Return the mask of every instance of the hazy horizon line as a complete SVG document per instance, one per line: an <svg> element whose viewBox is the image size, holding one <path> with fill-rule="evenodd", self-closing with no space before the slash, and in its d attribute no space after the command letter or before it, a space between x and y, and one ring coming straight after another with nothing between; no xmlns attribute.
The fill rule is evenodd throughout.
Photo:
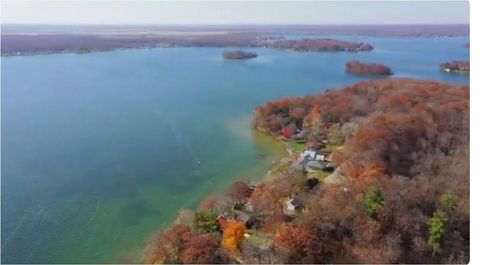
<svg viewBox="0 0 480 265"><path fill-rule="evenodd" d="M279 23L261 23L239 24L200 24L202 23L194 24L167 24L145 23L127 23L123 24L119 23L103 23L101 24L89 23L26 23L0 23L0 25L7 26L21 25L22 26L387 26L410 25L414 26L418 25L423 26L429 26L456 25L462 25L469 26L471 23L367 23L363 24L333 23L312 24L298 23L285 23L287 24Z"/></svg>

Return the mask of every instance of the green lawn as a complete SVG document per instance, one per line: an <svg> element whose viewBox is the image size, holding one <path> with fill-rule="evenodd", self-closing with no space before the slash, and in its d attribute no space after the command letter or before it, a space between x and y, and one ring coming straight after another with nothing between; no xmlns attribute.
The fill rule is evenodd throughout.
<svg viewBox="0 0 480 265"><path fill-rule="evenodd" d="M260 246L267 243L272 240L271 237L264 234L260 232L256 231L252 229L247 231L250 235L250 237L246 238L245 241L255 246Z"/></svg>
<svg viewBox="0 0 480 265"><path fill-rule="evenodd" d="M309 178L315 178L319 180L320 181L321 181L331 174L332 173L324 172L310 172L312 173L308 173L307 176Z"/></svg>
<svg viewBox="0 0 480 265"><path fill-rule="evenodd" d="M295 153L296 152L302 152L304 151L306 146L304 141L302 142L294 142Z"/></svg>

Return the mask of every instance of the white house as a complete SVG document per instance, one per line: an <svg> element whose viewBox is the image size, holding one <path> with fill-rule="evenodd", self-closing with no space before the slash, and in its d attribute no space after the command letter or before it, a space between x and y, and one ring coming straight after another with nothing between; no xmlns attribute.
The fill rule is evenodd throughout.
<svg viewBox="0 0 480 265"><path fill-rule="evenodd" d="M309 161L313 160L320 161L324 161L326 160L326 156L322 154L318 154L318 151L309 150L305 150L300 156L300 160L305 160Z"/></svg>

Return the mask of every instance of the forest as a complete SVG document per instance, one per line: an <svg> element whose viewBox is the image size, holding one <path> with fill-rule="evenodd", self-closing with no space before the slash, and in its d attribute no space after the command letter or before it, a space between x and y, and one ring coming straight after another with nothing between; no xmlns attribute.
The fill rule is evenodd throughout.
<svg viewBox="0 0 480 265"><path fill-rule="evenodd" d="M282 99L269 102L254 109L254 128L286 142L320 143L317 151L326 154L335 170L325 176L317 175L315 181L304 170L296 170L291 166L297 154L293 153L290 161L275 168L274 174L258 183L234 182L225 196L213 196L205 199L195 211L183 209L171 227L152 237L146 249L146 263L469 263L469 86L403 78L390 78L381 80L364 81L339 89L330 89L318 95ZM294 207L294 214L286 211L285 205ZM337 181L327 181L335 177Z"/></svg>
<svg viewBox="0 0 480 265"><path fill-rule="evenodd" d="M346 72L352 73L355 74L378 75L389 75L393 74L392 70L387 66L382 64L374 63L363 63L359 61L355 60L347 62L346 65Z"/></svg>
<svg viewBox="0 0 480 265"><path fill-rule="evenodd" d="M279 49L284 49L303 52L312 51L316 52L329 51L370 51L374 49L373 45L366 43L360 43L344 41L332 39L301 39L299 40L278 40L271 43L267 44L267 48L268 47Z"/></svg>

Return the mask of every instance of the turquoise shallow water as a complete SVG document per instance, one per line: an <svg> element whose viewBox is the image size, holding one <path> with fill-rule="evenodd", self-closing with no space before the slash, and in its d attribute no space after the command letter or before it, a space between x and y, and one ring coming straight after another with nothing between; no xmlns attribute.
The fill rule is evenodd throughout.
<svg viewBox="0 0 480 265"><path fill-rule="evenodd" d="M333 36L341 39L370 42L377 48L371 53L300 53L267 49L251 49L259 54L258 58L246 61L223 61L220 56L224 48L177 48L130 50L85 54L60 54L2 58L2 263L90 263L139 261L145 241L151 234L168 225L181 208L196 206L201 199L213 191L223 190L235 179L259 179L282 154L282 146L265 137L251 132L248 126L252 108L269 100L287 96L299 96L321 92L328 88L343 86L367 78L344 73L344 63L352 59L383 63L392 67L396 75L458 83L469 83L469 76L443 73L437 70L440 62L469 58L469 51L461 46L469 42L468 38L388 38L353 36Z"/></svg>

